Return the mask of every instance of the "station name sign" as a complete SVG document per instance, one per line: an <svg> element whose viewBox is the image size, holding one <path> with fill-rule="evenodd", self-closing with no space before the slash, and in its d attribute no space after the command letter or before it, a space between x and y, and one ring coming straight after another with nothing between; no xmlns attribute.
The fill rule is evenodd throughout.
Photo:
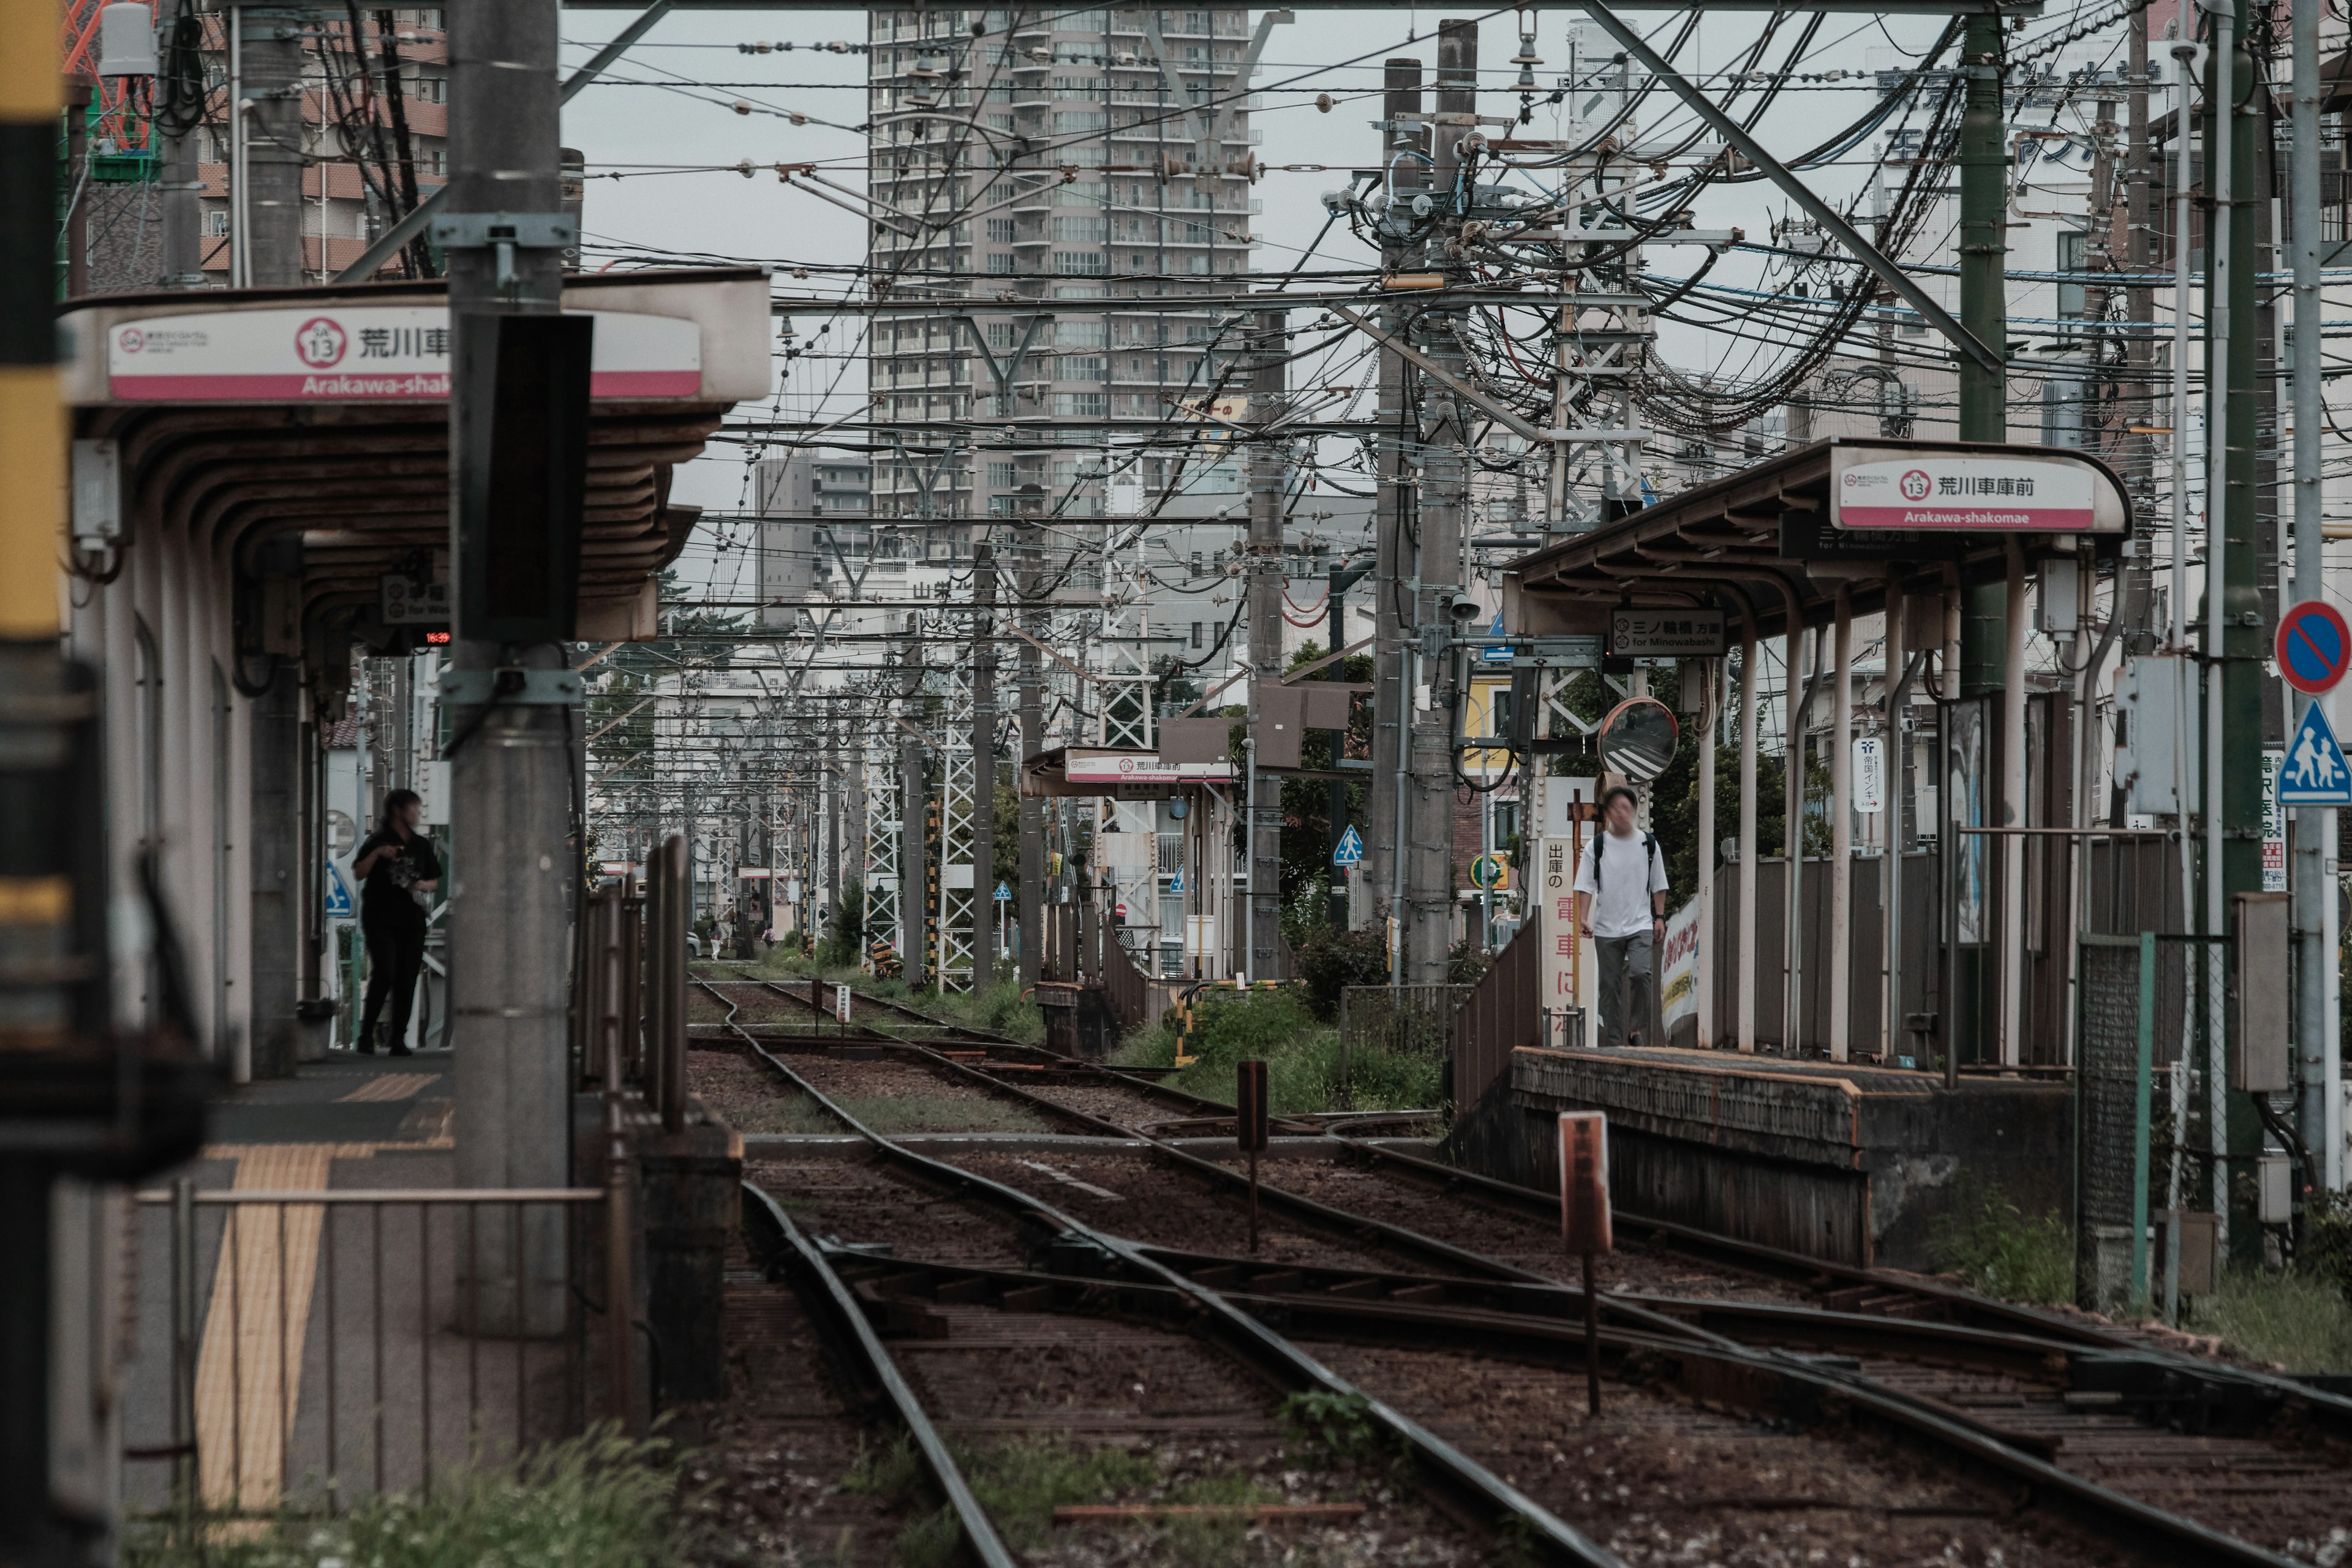
<svg viewBox="0 0 2352 1568"><path fill-rule="evenodd" d="M1831 522L1839 530L1865 531L2088 533L2122 532L2129 513L2119 488L2104 468L2065 453L2045 452L1992 455L1842 445L1835 453L1831 486Z"/></svg>
<svg viewBox="0 0 2352 1568"><path fill-rule="evenodd" d="M1716 657L1727 651L1726 615L1720 608L1679 607L1671 609L1613 609L1610 622L1608 651L1612 657Z"/></svg>
<svg viewBox="0 0 2352 1568"><path fill-rule="evenodd" d="M121 402L289 402L326 403L446 400L449 395L453 340L448 310L441 306L361 306L191 313L122 321L111 328L107 345L110 395ZM693 398L700 395L702 381L699 326L689 319L630 312L592 311L594 327L591 372L591 397L610 400Z"/></svg>
<svg viewBox="0 0 2352 1568"><path fill-rule="evenodd" d="M1236 775L1230 762L1179 763L1150 754L1124 752L1090 752L1074 750L1067 754L1064 774L1069 784L1174 784L1208 782L1229 782Z"/></svg>

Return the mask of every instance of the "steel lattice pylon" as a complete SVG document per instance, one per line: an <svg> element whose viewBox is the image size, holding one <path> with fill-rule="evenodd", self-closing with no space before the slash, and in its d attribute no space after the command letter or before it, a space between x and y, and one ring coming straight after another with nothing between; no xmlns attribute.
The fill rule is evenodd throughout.
<svg viewBox="0 0 2352 1568"><path fill-rule="evenodd" d="M940 803L939 900L934 972L940 989L971 989L973 983L973 925L977 874L973 861L974 762L971 743L972 700L968 668L950 673L944 718Z"/></svg>
<svg viewBox="0 0 2352 1568"><path fill-rule="evenodd" d="M862 761L865 773L865 930L885 934L902 955L908 951L908 934L902 924L899 799L895 768L887 752L869 748ZM860 962L871 972L873 962L870 945Z"/></svg>

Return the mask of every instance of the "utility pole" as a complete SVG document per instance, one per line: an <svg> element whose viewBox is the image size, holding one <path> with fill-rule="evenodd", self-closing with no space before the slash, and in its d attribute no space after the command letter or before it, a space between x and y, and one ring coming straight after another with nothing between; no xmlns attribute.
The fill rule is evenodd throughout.
<svg viewBox="0 0 2352 1568"><path fill-rule="evenodd" d="M1450 953L1453 905L1453 710L1450 654L1433 658L1424 650L1411 693L1411 806L1404 848L1409 855L1407 981L1423 985L1444 983ZM1460 585L1462 543L1469 489L1468 413L1443 384L1429 376L1421 386L1419 524L1413 613L1415 636L1435 626L1451 631L1447 605ZM1461 212L1454 206L1464 139L1475 125L1478 37L1475 22L1445 19L1440 24L1433 183L1440 201L1447 273L1458 279L1467 265L1457 254ZM1428 358L1460 382L1466 377L1465 357L1451 315L1430 310L1416 322Z"/></svg>
<svg viewBox="0 0 2352 1568"><path fill-rule="evenodd" d="M457 594L453 666L442 687L454 721L450 936L450 1015L457 1051L456 1166L460 1185L480 1189L570 1185L569 934L580 856L569 840L572 737L577 734L580 683L557 637L526 642L484 637L472 602L492 603L473 560L493 475L519 462L513 438L492 428L498 386L484 373L521 340L500 319L559 316L561 293L557 0L508 0L451 8L450 176L444 226L454 355L449 425L453 489L452 562ZM485 1228L460 1276L471 1286L460 1320L478 1332L556 1333L568 1315L562 1219L550 1212ZM549 541L578 536L579 505L544 496ZM501 513L495 526L514 529L522 520Z"/></svg>
<svg viewBox="0 0 2352 1568"><path fill-rule="evenodd" d="M244 287L285 287L305 282L302 226L303 119L302 83L306 34L315 12L306 5L234 0L233 14L242 54L242 100L228 105L234 122L242 121L242 190L232 190L232 203L242 219L234 262L238 281Z"/></svg>
<svg viewBox="0 0 2352 1568"><path fill-rule="evenodd" d="M899 741L899 769L901 784L899 910L900 952L904 978L910 990L922 989L929 967L929 925L935 906L929 895L927 831L927 786L922 742L902 729ZM910 639L907 654L910 667L907 679L907 708L911 710L921 685L919 639ZM902 715L901 724L911 721Z"/></svg>
<svg viewBox="0 0 2352 1568"><path fill-rule="evenodd" d="M2292 134L2290 229L2293 242L2293 389L2294 596L2300 603L2324 596L2322 510L2322 339L2319 81L2320 0L2294 0L2292 24ZM2333 808L2305 806L2295 811L2293 877L2298 979L2296 1034L2301 1096L2298 1131L2319 1184L2334 1191L2345 1186L2340 1071L2337 1065L2337 906L2331 872L2337 855L2337 818ZM2302 696L2296 703L2296 721L2313 699Z"/></svg>
<svg viewBox="0 0 2352 1568"><path fill-rule="evenodd" d="M1377 464L1374 591L1375 642L1373 764L1367 804L1366 858L1360 870L1390 939L1391 981L1401 976L1403 960L1402 850L1408 712L1405 584L1411 574L1406 560L1404 518L1412 499L1406 461L1407 363L1385 343L1379 351L1375 460ZM1378 216L1384 272L1391 274L1418 263L1423 254L1411 205L1426 183L1426 130L1402 116L1422 113L1422 61L1395 57L1385 63L1381 165L1389 171L1388 204ZM1382 310L1382 330L1392 337L1405 330L1406 312L1400 303Z"/></svg>
<svg viewBox="0 0 2352 1568"><path fill-rule="evenodd" d="M1248 607L1252 755L1246 784L1248 816L1244 824L1249 849L1248 914L1242 972L1250 981L1288 979L1280 963L1282 779L1261 774L1254 762L1264 717L1261 698L1283 674L1284 515L1285 464L1281 447L1264 438L1263 430L1278 415L1286 384L1286 313L1271 310L1256 313L1250 418L1262 434L1248 457Z"/></svg>
<svg viewBox="0 0 2352 1568"><path fill-rule="evenodd" d="M1958 136L1960 175L1960 318L1968 331L2006 360L2007 329L2004 270L2008 166L2000 66L2001 17L1972 15L1964 25L1962 66L1967 90ZM2000 819L2021 821L2021 791L2009 788L2011 774L2022 773L2021 746L2011 744L2010 708L2015 707L2021 730L2022 694L2008 692L2004 679L2013 595L2006 584L1991 583L1968 590L1963 624L1961 697L2002 703ZM2006 375L1963 354L1958 356L1959 438L1999 443L2007 437ZM1984 1005L1994 952L2018 950L2008 923L1996 917L1989 924L2004 944L1997 951L1990 941L1970 950L1956 949L1960 986L1970 994L1966 1016L1979 1050L1999 1039L2004 1050L2015 1047L2013 1037L2003 1033L2009 1012ZM1990 857L2000 844L2003 896L2022 876L2021 837L1955 839L1959 857ZM1947 1047L1958 1054L1970 1043L1953 1038ZM1948 1031L1954 1007L1944 1007ZM1800 838L1791 827L1792 857Z"/></svg>
<svg viewBox="0 0 2352 1568"><path fill-rule="evenodd" d="M972 618L973 652L971 735L972 787L971 830L972 851L972 989L976 994L993 984L998 959L993 903L993 837L996 765L995 631L996 574L992 543L982 536L973 545L973 577L976 611Z"/></svg>
<svg viewBox="0 0 2352 1568"><path fill-rule="evenodd" d="M1045 631L1043 614L1033 607L1044 593L1040 548L1042 532L1035 519L1036 500L1025 497L1020 501L1022 520L1016 534L1018 568L1015 579L1021 618L1029 636L1022 640L1017 658L1019 752L1023 768L1043 750L1043 669L1036 640ZM1042 973L1045 867L1044 800L1024 794L1019 798L1019 826L1017 906L1019 923L1019 980L1024 991L1034 986Z"/></svg>

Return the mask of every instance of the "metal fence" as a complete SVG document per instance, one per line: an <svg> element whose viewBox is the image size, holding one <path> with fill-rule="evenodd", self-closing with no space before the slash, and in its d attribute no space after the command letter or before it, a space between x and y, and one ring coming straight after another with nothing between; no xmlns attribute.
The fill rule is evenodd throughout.
<svg viewBox="0 0 2352 1568"><path fill-rule="evenodd" d="M2079 1068L2077 1079L2076 1292L2079 1304L2095 1310L2145 1300L2153 1044L2157 1016L2157 946L2154 933L2126 937L2084 933L2079 952Z"/></svg>
<svg viewBox="0 0 2352 1568"><path fill-rule="evenodd" d="M170 1258L165 1279L151 1282L139 1303L137 1354L125 1393L126 1510L134 1515L257 1515L286 1507L334 1510L373 1492L432 1489L436 1472L575 1433L613 1404L611 1389L592 1390L584 1349L592 1329L601 1336L614 1274L608 1266L599 1290L585 1289L592 1261L605 1256L596 1226L606 1194L601 1189L202 1191L186 1182L138 1194L142 1252ZM558 1277L527 1280L520 1294L502 1274L517 1259L552 1256ZM541 1307L518 1325L511 1309L519 1296ZM552 1228L556 1247L526 1245L526 1235Z"/></svg>
<svg viewBox="0 0 2352 1568"><path fill-rule="evenodd" d="M1396 986L1349 986L1342 988L1339 1016L1339 1089L1343 1104L1350 1094L1352 1068L1360 1056L1372 1051L1444 1061L1451 1053L1454 1013L1474 988L1458 984L1422 984Z"/></svg>

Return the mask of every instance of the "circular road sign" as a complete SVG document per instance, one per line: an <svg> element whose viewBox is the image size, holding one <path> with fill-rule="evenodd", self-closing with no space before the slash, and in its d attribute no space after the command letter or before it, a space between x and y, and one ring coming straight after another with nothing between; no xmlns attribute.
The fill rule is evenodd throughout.
<svg viewBox="0 0 2352 1568"><path fill-rule="evenodd" d="M2334 606L2320 601L2305 601L2290 606L2282 616L2275 640L2276 661L2283 679L2294 689L2315 696L2328 691L2342 679L2352 662L2352 627Z"/></svg>
<svg viewBox="0 0 2352 1568"><path fill-rule="evenodd" d="M1641 697L1620 702L1604 719L1599 730L1600 751L1604 765L1635 784L1646 783L1659 775L1673 760L1678 739L1678 725L1670 709L1654 698Z"/></svg>
<svg viewBox="0 0 2352 1568"><path fill-rule="evenodd" d="M1481 889L1490 890L1504 886L1507 876L1507 862L1499 855L1488 853L1475 857L1470 868L1470 875L1473 885Z"/></svg>

